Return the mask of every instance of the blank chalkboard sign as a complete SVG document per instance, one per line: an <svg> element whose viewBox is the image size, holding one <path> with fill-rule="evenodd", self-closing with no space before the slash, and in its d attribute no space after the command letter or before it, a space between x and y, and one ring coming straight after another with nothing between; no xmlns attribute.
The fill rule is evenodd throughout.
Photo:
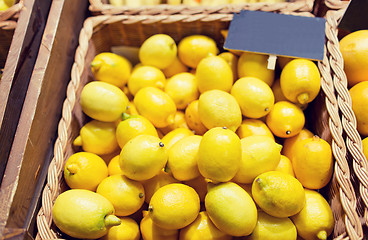
<svg viewBox="0 0 368 240"><path fill-rule="evenodd" d="M368 0L350 0L349 4L339 24L339 28L353 32L359 30L368 29Z"/></svg>

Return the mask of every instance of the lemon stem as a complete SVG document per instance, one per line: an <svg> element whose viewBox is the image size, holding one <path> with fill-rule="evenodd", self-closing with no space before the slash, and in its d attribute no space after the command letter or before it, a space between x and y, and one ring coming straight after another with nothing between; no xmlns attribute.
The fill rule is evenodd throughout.
<svg viewBox="0 0 368 240"><path fill-rule="evenodd" d="M122 115L122 119L123 121L128 119L131 118L131 115L127 114L128 113L123 113Z"/></svg>
<svg viewBox="0 0 368 240"><path fill-rule="evenodd" d="M93 72L97 72L100 68L102 64L102 61L100 60L93 60L91 63L91 68Z"/></svg>
<svg viewBox="0 0 368 240"><path fill-rule="evenodd" d="M117 226L121 224L121 221L117 216L113 215L107 215L104 220L105 225L106 227L110 227Z"/></svg>
<svg viewBox="0 0 368 240"><path fill-rule="evenodd" d="M76 174L78 172L79 168L76 164L73 163L69 165L65 168L72 174Z"/></svg>
<svg viewBox="0 0 368 240"><path fill-rule="evenodd" d="M307 103L308 103L309 99L309 97L308 93L301 93L303 94L299 94L297 97L297 101L301 104L303 105Z"/></svg>
<svg viewBox="0 0 368 240"><path fill-rule="evenodd" d="M323 231L318 232L317 237L319 239L323 240L327 239L327 232L323 230Z"/></svg>
<svg viewBox="0 0 368 240"><path fill-rule="evenodd" d="M263 179L258 178L255 180L256 182L259 186L259 188L263 189L265 185L264 184L262 180Z"/></svg>
<svg viewBox="0 0 368 240"><path fill-rule="evenodd" d="M82 138L83 137L79 136L73 141L73 145L76 146L82 146Z"/></svg>

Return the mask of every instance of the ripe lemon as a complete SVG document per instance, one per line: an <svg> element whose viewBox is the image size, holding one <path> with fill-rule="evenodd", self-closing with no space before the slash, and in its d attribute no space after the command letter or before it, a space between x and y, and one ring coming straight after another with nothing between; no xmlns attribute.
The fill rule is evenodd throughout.
<svg viewBox="0 0 368 240"><path fill-rule="evenodd" d="M103 240L139 240L140 238L140 233L138 224L132 219L128 217L120 217L121 224L119 226L115 226L110 228L107 233L102 239Z"/></svg>
<svg viewBox="0 0 368 240"><path fill-rule="evenodd" d="M133 101L130 101L127 107L127 109L125 113L129 115L138 115L138 112L135 106Z"/></svg>
<svg viewBox="0 0 368 240"><path fill-rule="evenodd" d="M162 139L162 141L165 145L168 150L177 142L181 139L185 137L194 135L194 133L190 130L186 128L177 128L173 130L165 135Z"/></svg>
<svg viewBox="0 0 368 240"><path fill-rule="evenodd" d="M146 118L140 115L135 115L129 116L131 115L124 114L124 120L119 123L116 129L116 135L117 141L121 149L122 148L123 148L128 141L139 135L150 135L158 137L157 131L156 129L150 121Z"/></svg>
<svg viewBox="0 0 368 240"><path fill-rule="evenodd" d="M193 101L197 99L198 99L199 95L196 82L195 77L193 74L185 72L186 73L180 73L173 76L168 80L166 85L165 88L165 92L172 98L176 105L177 109L184 109Z"/></svg>
<svg viewBox="0 0 368 240"><path fill-rule="evenodd" d="M266 55L254 53L247 52L243 52L238 61L238 76L239 78L246 77L255 77L263 81L269 85L271 87L274 80L274 70L267 69L268 61L268 56Z"/></svg>
<svg viewBox="0 0 368 240"><path fill-rule="evenodd" d="M311 190L305 189L306 203L303 209L297 214L291 218L295 225L297 229L299 235L305 239L326 239L332 233L334 226L334 219L332 211L328 203L321 194L315 191Z"/></svg>
<svg viewBox="0 0 368 240"><path fill-rule="evenodd" d="M142 66L138 68L131 74L131 76L128 81L128 88L131 94L135 95L139 90L145 87L155 87L159 89L163 90L166 84L166 78L162 71L159 69L155 67L149 66Z"/></svg>
<svg viewBox="0 0 368 240"><path fill-rule="evenodd" d="M146 180L151 178L158 174L165 165L167 161L168 156L167 149L158 137L153 136L149 135L139 135L129 141L124 147L121 152L120 157L120 166L122 170L127 177L137 181Z"/></svg>
<svg viewBox="0 0 368 240"><path fill-rule="evenodd" d="M173 100L166 93L159 89L152 87L145 87L139 91L136 95L134 99L134 103L137 109L140 114L148 119L155 127L162 128L167 126L173 123L176 111L177 111L176 106Z"/></svg>
<svg viewBox="0 0 368 240"><path fill-rule="evenodd" d="M150 217L152 218L153 223L158 225L159 227L167 229L178 229L186 227L196 219L199 213L200 207L200 202L198 194L196 193L194 189L186 185L179 183L172 183L174 184L169 184L162 187L157 190L152 197L148 208Z"/></svg>
<svg viewBox="0 0 368 240"><path fill-rule="evenodd" d="M127 83L131 73L132 67L131 63L126 58L113 53L108 52L104 52L95 56L95 57L91 63L91 69L94 76L96 80L106 82L114 85L121 88Z"/></svg>
<svg viewBox="0 0 368 240"><path fill-rule="evenodd" d="M305 139L298 142L295 146L291 160L293 165L294 172L297 179L301 182L304 187L311 189L319 189L327 185L331 178L333 173L333 163L332 152L330 144L317 136L313 136L315 137Z"/></svg>
<svg viewBox="0 0 368 240"><path fill-rule="evenodd" d="M275 101L273 93L270 87L264 82L257 78L253 77L244 77L237 80L234 84L231 90L231 95L235 97L241 109L242 114L246 117L251 118L260 118L268 114L271 110L273 106Z"/></svg>
<svg viewBox="0 0 368 240"><path fill-rule="evenodd" d="M175 59L177 55L177 47L175 41L169 36L165 34L155 34L144 41L139 50L139 58L143 65L147 65L156 67L160 69L164 69L171 65Z"/></svg>
<svg viewBox="0 0 368 240"><path fill-rule="evenodd" d="M359 30L361 31L356 31L349 34L340 40L340 50L342 54L344 62L344 71L347 77L349 87L351 87L358 83L363 81L367 81L368 69L368 60L367 56L368 48L368 30Z"/></svg>
<svg viewBox="0 0 368 240"><path fill-rule="evenodd" d="M78 146L82 146L83 151L94 153L100 155L110 154L118 149L118 144L115 133L116 129L114 122L104 122L93 120L83 126L80 131L80 135L73 141L73 145Z"/></svg>
<svg viewBox="0 0 368 240"><path fill-rule="evenodd" d="M296 177L295 176L291 160L287 157L283 155L281 155L280 161L276 168L275 167L275 171L278 171L286 173L294 177Z"/></svg>
<svg viewBox="0 0 368 240"><path fill-rule="evenodd" d="M140 227L141 233L143 240L177 240L179 236L179 230L176 229L172 230L164 229L154 224L150 216L147 211L143 211L143 218L140 223Z"/></svg>
<svg viewBox="0 0 368 240"><path fill-rule="evenodd" d="M208 56L200 61L196 69L195 77L197 82L198 90L202 93L209 90L217 89L222 90L229 93L233 84L233 76L231 68L227 62L222 58L218 56Z"/></svg>
<svg viewBox="0 0 368 240"><path fill-rule="evenodd" d="M352 108L357 120L357 129L360 134L364 136L368 136L368 112L366 106L367 108L368 98L368 82L362 82L357 84L349 90L350 96L351 94L352 104Z"/></svg>
<svg viewBox="0 0 368 240"><path fill-rule="evenodd" d="M274 95L275 101L275 102L284 101L288 101L288 100L284 95L282 92L281 86L280 83L280 79L276 79L272 85L271 89L272 89Z"/></svg>
<svg viewBox="0 0 368 240"><path fill-rule="evenodd" d="M273 133L275 135L279 137L286 138L292 137L296 135L303 129L305 122L305 117L303 111L299 107L294 104L290 102L284 101L279 102L275 103L273 108L270 112L266 117L266 123L267 125Z"/></svg>
<svg viewBox="0 0 368 240"><path fill-rule="evenodd" d="M120 155L116 155L118 156L113 157L108 164L108 175L110 176L118 174L123 174L122 170L121 170L119 161Z"/></svg>
<svg viewBox="0 0 368 240"><path fill-rule="evenodd" d="M246 137L255 135L262 136L267 136L274 140L274 137L271 131L268 127L263 121L256 119L246 119L244 120L243 120L240 126L237 130L236 133L239 137L241 139Z"/></svg>
<svg viewBox="0 0 368 240"><path fill-rule="evenodd" d="M85 189L95 191L98 185L102 180L108 176L107 166L104 160L100 157L95 154L86 152L79 152L70 156L66 162L64 168L64 178L68 186L73 189L76 188L81 189Z"/></svg>
<svg viewBox="0 0 368 240"><path fill-rule="evenodd" d="M188 72L188 67L183 64L177 56L174 61L166 68L162 70L162 71L168 79L169 78L179 73Z"/></svg>
<svg viewBox="0 0 368 240"><path fill-rule="evenodd" d="M305 203L305 196L304 189L301 183L295 178L286 173L275 171L270 171L261 174L254 179L252 186L252 195L254 200L261 209L268 214L272 216L281 218L288 217L294 215L300 211L304 207Z"/></svg>
<svg viewBox="0 0 368 240"><path fill-rule="evenodd" d="M212 90L202 93L199 99L198 106L198 111L201 122L209 129L216 127L226 127L235 132L240 125L242 120L241 110L235 98L230 94L226 92L219 90Z"/></svg>
<svg viewBox="0 0 368 240"><path fill-rule="evenodd" d="M232 238L231 236L219 230L212 222L209 218L207 213L205 211L201 211L196 219L196 220L186 227L182 229L181 229L180 233L179 240L201 240L206 239L227 240L231 240Z"/></svg>
<svg viewBox="0 0 368 240"><path fill-rule="evenodd" d="M185 110L185 119L188 126L194 133L198 135L202 135L208 130L201 121L199 116L198 107L199 100L194 100L196 101L191 102Z"/></svg>
<svg viewBox="0 0 368 240"><path fill-rule="evenodd" d="M217 127L207 131L203 136L199 146L197 163L201 175L213 181L225 182L230 180L234 177L240 166L242 153L241 144L239 137L232 131L228 129L224 128Z"/></svg>
<svg viewBox="0 0 368 240"><path fill-rule="evenodd" d="M177 179L181 181L185 181L193 179L200 175L197 164L199 144L200 144L202 137L197 135L187 136L181 139L174 144L169 150L169 156L167 166L169 168L175 179Z"/></svg>
<svg viewBox="0 0 368 240"><path fill-rule="evenodd" d="M283 145L282 154L289 158L291 161L293 154L294 148L296 143L300 141L308 138L312 138L314 135L312 132L305 128L303 128L298 134L292 137L288 138L285 139Z"/></svg>
<svg viewBox="0 0 368 240"><path fill-rule="evenodd" d="M178 110L175 115L174 120L174 122L166 127L160 129L162 133L166 135L168 133L178 128L185 128L189 129L189 128L185 119L185 113L182 111Z"/></svg>
<svg viewBox="0 0 368 240"><path fill-rule="evenodd" d="M281 73L280 80L280 85L283 93L285 97L289 100L294 103L305 104L310 102L314 100L318 94L320 90L321 86L321 77L319 71L317 67L311 60L303 59L294 59L289 62L283 69Z"/></svg>
<svg viewBox="0 0 368 240"><path fill-rule="evenodd" d="M205 199L205 205L208 216L217 228L228 235L235 236L245 236L250 234L256 226L257 220L257 209L255 203L247 192L243 188L232 182L227 182L225 183L220 183L216 185L209 183L208 188L208 192Z"/></svg>
<svg viewBox="0 0 368 240"><path fill-rule="evenodd" d="M232 71L233 75L233 81L236 81L238 79L237 66L238 62L238 58L234 53L228 52L224 52L218 55L218 56L224 59L229 65Z"/></svg>
<svg viewBox="0 0 368 240"><path fill-rule="evenodd" d="M191 187L196 191L199 196L201 202L204 202L206 194L207 194L207 181L204 177L200 175L200 176L194 179L188 180L189 181L184 181L184 185L185 184Z"/></svg>
<svg viewBox="0 0 368 240"><path fill-rule="evenodd" d="M248 236L244 239L249 240L277 240L281 239L286 240L297 240L297 230L295 226L292 221L288 218L279 218L271 216L266 213L262 211L258 211L258 215L257 224L254 230L251 235Z"/></svg>
<svg viewBox="0 0 368 240"><path fill-rule="evenodd" d="M368 137L364 138L362 141L363 153L368 160Z"/></svg>
<svg viewBox="0 0 368 240"><path fill-rule="evenodd" d="M73 190L68 190L60 194L57 198L52 208L52 217L55 224L62 232L67 234L72 237L84 239L96 239L105 235L110 227L120 225L120 219L114 215L114 207L106 198L92 191L81 189L71 189Z"/></svg>
<svg viewBox="0 0 368 240"><path fill-rule="evenodd" d="M90 117L97 120L105 122L113 122L119 119L126 110L129 103L129 100L122 90L115 86L111 84L103 82L98 81L94 81L87 84L83 87L80 98L80 102L83 112Z"/></svg>
<svg viewBox="0 0 368 240"><path fill-rule="evenodd" d="M217 55L219 51L217 47L216 42L212 39L206 36L202 35L192 35L184 38L179 42L178 47L178 56L181 61L186 65L192 68L196 68L199 63L202 59L206 57L210 54Z"/></svg>

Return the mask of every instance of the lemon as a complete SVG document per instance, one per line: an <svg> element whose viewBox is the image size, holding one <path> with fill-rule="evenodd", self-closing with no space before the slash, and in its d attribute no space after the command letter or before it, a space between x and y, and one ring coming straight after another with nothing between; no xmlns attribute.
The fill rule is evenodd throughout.
<svg viewBox="0 0 368 240"><path fill-rule="evenodd" d="M314 100L318 94L320 90L321 86L321 77L319 71L317 67L311 60L303 59L294 59L289 62L283 69L281 73L280 80L280 85L283 93L285 97L289 100L294 103L305 104L310 102Z"/></svg>
<svg viewBox="0 0 368 240"><path fill-rule="evenodd" d="M279 137L286 138L292 137L296 135L303 129L305 122L305 117L303 111L299 107L294 104L290 102L284 101L279 102L275 103L273 108L270 112L266 117L266 123L268 127L269 127L273 134Z"/></svg>
<svg viewBox="0 0 368 240"><path fill-rule="evenodd" d="M288 218L279 218L271 216L262 211L258 211L258 215L257 224L252 234L245 238L247 240L277 240L281 239L286 240L297 240L297 230L295 226L292 221Z"/></svg>
<svg viewBox="0 0 368 240"><path fill-rule="evenodd" d="M55 201L52 210L52 217L55 224L61 231L72 237L86 239L95 239L104 236L107 232L109 228L120 224L120 219L114 215L114 206L104 197L91 191L82 189L71 189L73 190L68 190L60 194Z"/></svg>
<svg viewBox="0 0 368 240"><path fill-rule="evenodd" d="M124 120L119 123L116 129L116 135L117 141L121 149L122 148L123 148L128 141L139 135L150 135L158 137L157 131L156 129L150 121L146 118L140 115L135 115L129 116L131 115L124 114Z"/></svg>
<svg viewBox="0 0 368 240"><path fill-rule="evenodd" d="M209 183L208 188L208 192L205 199L205 205L208 216L217 228L228 235L235 236L245 236L250 234L256 226L257 220L257 209L255 203L247 192L243 188L232 182L227 182L225 183L220 183L216 185Z"/></svg>
<svg viewBox="0 0 368 240"><path fill-rule="evenodd" d="M162 71L159 69L155 67L151 66L142 66L133 71L128 81L128 88L131 93L131 94L135 95L139 90L145 87L154 87L158 88L162 90L165 88L166 82L166 78Z"/></svg>
<svg viewBox="0 0 368 240"><path fill-rule="evenodd" d="M236 132L240 139L250 136L256 135L263 136L267 136L274 140L274 137L271 131L268 127L263 121L256 119L244 119L239 127Z"/></svg>
<svg viewBox="0 0 368 240"><path fill-rule="evenodd" d="M159 138L154 136L148 135L139 135L129 141L124 147L121 152L120 157L120 166L122 170L127 177L137 181L146 180L151 178L158 174L165 165L167 161L168 155L166 148Z"/></svg>
<svg viewBox="0 0 368 240"><path fill-rule="evenodd" d="M177 55L177 47L175 41L169 36L165 34L155 34L144 41L139 50L139 58L143 65L147 65L156 67L160 69L164 69L171 65L175 59Z"/></svg>
<svg viewBox="0 0 368 240"><path fill-rule="evenodd" d="M186 128L177 128L168 133L162 138L162 142L163 142L168 150L177 142L181 139L185 137L194 135L194 133L190 130Z"/></svg>
<svg viewBox="0 0 368 240"><path fill-rule="evenodd" d="M305 189L306 204L302 210L297 214L291 218L295 225L297 229L298 234L305 239L318 239L322 240L327 238L332 232L334 227L334 219L332 211L328 203L321 194L315 191L311 190Z"/></svg>
<svg viewBox="0 0 368 240"><path fill-rule="evenodd" d="M314 135L312 132L305 128L303 128L298 134L292 137L288 138L285 139L283 145L282 154L289 158L291 161L293 154L293 150L296 143L300 141L308 138L312 138Z"/></svg>
<svg viewBox="0 0 368 240"><path fill-rule="evenodd" d="M252 183L255 177L262 173L273 170L276 168L279 163L281 156L280 152L282 146L278 144L273 140L266 136L251 136L241 139L242 156L240 167L233 180L240 183Z"/></svg>
<svg viewBox="0 0 368 240"><path fill-rule="evenodd" d="M199 146L197 163L201 175L214 181L225 182L231 180L235 175L239 169L241 161L242 155L241 143L239 137L232 131L228 129L224 128L217 127L207 131L203 136Z"/></svg>
<svg viewBox="0 0 368 240"><path fill-rule="evenodd" d="M278 171L286 173L294 177L296 177L295 176L291 160L287 157L283 155L281 155L280 161L276 168L275 167L275 171Z"/></svg>
<svg viewBox="0 0 368 240"><path fill-rule="evenodd" d="M180 73L173 76L168 80L166 85L165 88L165 92L172 98L176 105L177 109L184 109L193 101L197 99L198 99L199 95L196 82L195 77L193 74L189 73L185 72L187 73Z"/></svg>
<svg viewBox="0 0 368 240"><path fill-rule="evenodd" d="M368 69L368 61L367 57L368 45L368 30L359 30L361 31L356 31L349 34L340 40L340 49L344 62L344 71L347 77L349 87L351 87L358 83L363 81L367 81Z"/></svg>
<svg viewBox="0 0 368 240"><path fill-rule="evenodd" d="M140 114L148 119L155 127L162 128L166 127L174 122L175 114L177 110L174 101L166 93L159 89L152 87L145 87L139 91L136 95L134 99L134 103L137 109Z"/></svg>
<svg viewBox="0 0 368 240"><path fill-rule="evenodd" d="M222 58L218 56L208 56L200 61L196 69L195 77L197 82L198 90L202 93L209 90L217 89L222 90L229 93L233 84L233 76L232 71L228 63Z"/></svg>
<svg viewBox="0 0 368 240"><path fill-rule="evenodd" d="M127 83L131 73L132 68L132 64L126 58L113 53L108 52L104 52L95 56L95 57L91 63L91 69L94 76L96 80L106 82L114 85L121 88Z"/></svg>
<svg viewBox="0 0 368 240"><path fill-rule="evenodd" d="M64 168L64 178L68 186L73 189L76 188L81 189L85 189L95 191L98 185L102 180L108 176L108 172L106 163L102 158L95 154L86 152L79 152L70 156L66 162Z"/></svg>
<svg viewBox="0 0 368 240"><path fill-rule="evenodd" d="M115 86L111 84L103 82L98 81L94 81L87 84L83 87L80 98L80 102L83 112L90 117L97 120L105 122L113 122L119 119L126 110L129 103L129 100L122 90Z"/></svg>
<svg viewBox="0 0 368 240"><path fill-rule="evenodd" d="M178 128L184 128L189 129L189 128L185 119L185 113L182 111L178 110L175 115L173 123L164 128L162 128L160 129L162 133L166 135L168 133Z"/></svg>
<svg viewBox="0 0 368 240"><path fill-rule="evenodd" d="M238 61L238 57L234 53L228 52L224 52L218 55L218 56L224 59L229 65L232 71L233 75L233 81L236 81L238 78L237 67Z"/></svg>
<svg viewBox="0 0 368 240"><path fill-rule="evenodd" d="M332 152L330 144L317 136L313 136L315 137L305 139L298 142L295 146L291 160L293 165L294 172L297 179L301 182L304 187L311 189L319 189L327 185L331 178L333 173L333 163Z"/></svg>
<svg viewBox="0 0 368 240"><path fill-rule="evenodd" d="M150 217L152 218L153 223L158 225L159 227L167 229L178 229L183 228L187 226L193 222L197 217L199 213L200 207L200 201L198 195L194 189L186 185L179 183L172 183L174 184L169 184L162 187L157 190L152 197L148 208Z"/></svg>
<svg viewBox="0 0 368 240"><path fill-rule="evenodd" d="M185 119L188 126L194 133L198 135L202 135L208 130L201 121L199 116L198 107L199 100L194 100L196 101L191 102L185 110Z"/></svg>
<svg viewBox="0 0 368 240"><path fill-rule="evenodd" d="M288 101L288 100L284 95L282 91L280 83L280 79L276 79L273 83L271 88L273 92L275 100L275 102L284 101Z"/></svg>
<svg viewBox="0 0 368 240"><path fill-rule="evenodd" d="M244 77L237 80L234 84L231 90L231 95L233 95L237 101L241 109L242 113L245 117L252 118L260 118L268 114L271 110L273 106L275 101L273 93L271 88L264 82L257 78L253 77Z"/></svg>
<svg viewBox="0 0 368 240"><path fill-rule="evenodd" d="M362 141L363 153L368 160L368 137L364 138Z"/></svg>
<svg viewBox="0 0 368 240"><path fill-rule="evenodd" d="M272 216L282 218L291 216L296 214L301 211L305 204L305 196L304 189L301 183L295 178L286 173L275 171L270 171L261 174L254 179L252 186L252 195L254 200L261 209L268 214Z"/></svg>
<svg viewBox="0 0 368 240"><path fill-rule="evenodd" d="M272 86L274 79L274 70L267 69L268 61L268 56L266 55L254 53L247 52L243 52L238 61L238 76L239 78L246 77L255 77L263 81L269 85L270 86Z"/></svg>
<svg viewBox="0 0 368 240"><path fill-rule="evenodd" d="M198 111L201 122L209 129L216 127L226 127L235 132L240 125L242 120L241 110L235 98L230 94L226 92L219 90L212 90L202 93L199 99L198 106Z"/></svg>
<svg viewBox="0 0 368 240"><path fill-rule="evenodd" d="M109 229L107 233L102 239L103 240L139 240L140 238L140 232L138 224L132 219L128 217L120 217L121 224L118 226L114 226Z"/></svg>
<svg viewBox="0 0 368 240"><path fill-rule="evenodd" d="M179 236L179 230L176 229L172 230L164 229L154 224L150 216L147 211L143 211L143 219L141 220L140 227L142 238L144 240L177 240Z"/></svg>
<svg viewBox="0 0 368 240"><path fill-rule="evenodd" d="M207 213L205 211L201 211L196 219L196 220L186 227L181 230L180 233L179 240L201 240L206 239L227 240L231 240L232 238L231 236L226 234L218 229L217 228L212 222L209 218Z"/></svg>
<svg viewBox="0 0 368 240"><path fill-rule="evenodd" d="M111 176L117 174L123 174L122 170L121 170L119 161L120 155L116 155L118 156L113 157L108 164L108 175Z"/></svg>
<svg viewBox="0 0 368 240"><path fill-rule="evenodd" d="M83 151L94 153L100 155L110 154L118 149L118 144L115 133L116 129L115 124L110 122L101 122L96 120L92 120L83 126L80 131L80 135L74 140L73 145L78 146L82 146Z"/></svg>
<svg viewBox="0 0 368 240"><path fill-rule="evenodd" d="M364 136L368 136L368 113L366 109L366 108L368 101L368 82L362 82L357 84L349 90L352 102L352 108L357 120L357 129L360 134Z"/></svg>
<svg viewBox="0 0 368 240"><path fill-rule="evenodd" d="M181 181L185 181L193 179L200 175L197 164L198 153L199 145L201 141L202 137L197 135L192 136L187 136L183 138L174 144L169 150L169 156L167 166L169 168L175 179L177 179Z"/></svg>
<svg viewBox="0 0 368 240"><path fill-rule="evenodd" d="M127 109L125 113L129 115L138 115L138 112L135 106L133 101L130 101L128 104Z"/></svg>
<svg viewBox="0 0 368 240"><path fill-rule="evenodd" d="M216 42L212 39L206 36L202 35L192 35L184 38L179 42L178 47L178 56L182 63L192 68L196 68L199 63L202 59L206 57L210 54L216 55L219 51L217 47Z"/></svg>
<svg viewBox="0 0 368 240"><path fill-rule="evenodd" d="M204 177L200 175L199 177L186 181L184 181L184 185L185 184L191 187L196 191L199 196L200 200L200 202L204 202L206 194L207 194L207 181Z"/></svg>
<svg viewBox="0 0 368 240"><path fill-rule="evenodd" d="M168 79L169 78L177 74L185 72L188 72L188 67L183 64L177 56L174 61L166 68L162 70L162 71Z"/></svg>

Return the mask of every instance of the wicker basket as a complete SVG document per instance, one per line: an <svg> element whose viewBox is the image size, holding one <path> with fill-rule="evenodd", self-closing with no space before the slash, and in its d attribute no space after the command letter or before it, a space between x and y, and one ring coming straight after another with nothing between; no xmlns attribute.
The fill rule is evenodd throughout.
<svg viewBox="0 0 368 240"><path fill-rule="evenodd" d="M88 18L85 22L80 34L78 47L75 54L75 60L71 74L71 80L67 89L67 96L63 106L62 117L58 126L58 137L54 146L54 157L51 162L48 171L47 182L42 195L42 205L37 217L38 239L55 239L69 237L62 234L52 223L52 207L54 201L60 193L66 189L62 172L65 161L75 152L71 143L78 134L81 127L87 120L78 103L81 90L86 83L92 80L92 76L89 66L95 55L104 51L110 51L112 46L139 46L148 37L157 33L164 33L168 34L178 41L184 37L193 34L203 34L211 37L222 47L224 40L219 30L227 29L232 18L233 14L205 14L181 15L106 15ZM318 66L322 76L321 81L322 90L317 98L307 109L306 117L309 129L331 144L335 162L332 180L321 192L327 199L332 209L336 223L332 237L336 239L363 239L362 227L356 210L357 201L348 162L346 156L346 147L342 134L343 130L338 111L338 106L331 75L329 59L328 60L326 47L323 61L319 62ZM314 17L310 12L294 13L295 14ZM284 12L285 9L271 9L276 12ZM332 27L326 27L327 31Z"/></svg>

